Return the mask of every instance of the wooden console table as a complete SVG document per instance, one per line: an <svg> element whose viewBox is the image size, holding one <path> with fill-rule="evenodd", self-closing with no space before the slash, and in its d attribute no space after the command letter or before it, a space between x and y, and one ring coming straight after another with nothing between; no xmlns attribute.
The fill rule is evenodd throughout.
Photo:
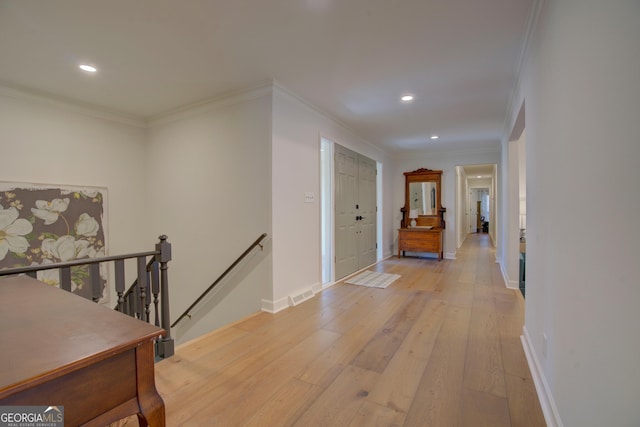
<svg viewBox="0 0 640 427"><path fill-rule="evenodd" d="M153 339L164 334L164 330L135 319L90 301L25 276L0 279L0 341L2 345L0 352L0 405L39 405L64 406L65 426L104 426L134 414L138 415L140 426L164 427L165 423L164 403L155 388Z"/></svg>
<svg viewBox="0 0 640 427"><path fill-rule="evenodd" d="M416 227L414 228L402 228L398 229L398 257L404 255L404 251L437 253L439 262L443 257L443 245L442 243L443 229L438 227L429 229L425 228Z"/></svg>

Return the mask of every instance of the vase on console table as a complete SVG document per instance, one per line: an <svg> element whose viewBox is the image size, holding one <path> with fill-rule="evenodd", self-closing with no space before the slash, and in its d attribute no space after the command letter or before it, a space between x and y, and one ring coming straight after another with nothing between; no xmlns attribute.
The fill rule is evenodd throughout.
<svg viewBox="0 0 640 427"><path fill-rule="evenodd" d="M416 219L417 219L419 214L417 209L411 209L409 212L409 217L411 220L410 225L412 228L417 226L417 222Z"/></svg>

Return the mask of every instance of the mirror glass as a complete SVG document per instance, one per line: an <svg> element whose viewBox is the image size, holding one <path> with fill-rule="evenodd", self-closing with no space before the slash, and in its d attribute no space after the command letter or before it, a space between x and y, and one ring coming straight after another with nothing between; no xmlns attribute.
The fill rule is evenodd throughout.
<svg viewBox="0 0 640 427"><path fill-rule="evenodd" d="M436 182L411 182L409 185L410 209L414 210L418 210L419 215L437 215L437 187Z"/></svg>

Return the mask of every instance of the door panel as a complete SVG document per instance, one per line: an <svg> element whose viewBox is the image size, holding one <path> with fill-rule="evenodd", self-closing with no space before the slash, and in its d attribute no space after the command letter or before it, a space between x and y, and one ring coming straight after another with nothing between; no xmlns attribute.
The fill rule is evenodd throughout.
<svg viewBox="0 0 640 427"><path fill-rule="evenodd" d="M358 192L358 216L363 218L359 220L358 247L358 268L362 268L375 263L377 255L376 245L377 241L376 200L376 184L377 166L375 161L360 155L359 157Z"/></svg>
<svg viewBox="0 0 640 427"><path fill-rule="evenodd" d="M343 277L371 264L375 263L377 255L376 244L377 240L376 175L377 166L375 161L343 147L335 143L335 276L336 280Z"/></svg>
<svg viewBox="0 0 640 427"><path fill-rule="evenodd" d="M341 278L357 270L357 252L356 241L357 233L356 211L358 160L358 154L336 144L335 149L335 279Z"/></svg>

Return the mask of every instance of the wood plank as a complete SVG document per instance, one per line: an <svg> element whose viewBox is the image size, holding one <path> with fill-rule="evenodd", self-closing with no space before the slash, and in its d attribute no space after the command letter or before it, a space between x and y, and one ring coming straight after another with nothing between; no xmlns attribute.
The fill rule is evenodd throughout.
<svg viewBox="0 0 640 427"><path fill-rule="evenodd" d="M358 412L349 425L349 427L360 427L364 426L369 427L386 427L399 426L403 425L404 419L406 414L404 412L379 405L369 401L364 401Z"/></svg>
<svg viewBox="0 0 640 427"><path fill-rule="evenodd" d="M457 280L462 283L475 283L476 279L476 263L473 258L470 257L469 259L465 260Z"/></svg>
<svg viewBox="0 0 640 427"><path fill-rule="evenodd" d="M237 423L242 424L264 405L278 390L292 379L299 371L319 354L323 353L340 335L336 333L324 330L320 330L305 339L289 351L265 366L248 379L239 384L219 399L210 403L207 407L189 417L187 423L195 425L205 424L212 425L223 425L225 420L232 419Z"/></svg>
<svg viewBox="0 0 640 427"><path fill-rule="evenodd" d="M407 297L400 295L392 295L386 304L380 306L375 310L371 309L368 316L360 317L356 325L335 342L333 346L315 359L297 377L301 380L321 386L327 386L361 350L375 333L382 327L386 321L401 305ZM361 312L355 311L361 316Z"/></svg>
<svg viewBox="0 0 640 427"><path fill-rule="evenodd" d="M314 402L324 389L318 386L292 378L271 397L244 425L246 427L258 427L277 426L288 427L294 424L295 422L310 405Z"/></svg>
<svg viewBox="0 0 640 427"><path fill-rule="evenodd" d="M447 311L447 304L442 301L432 299L427 304L420 317L383 373L366 400L394 409L404 412L409 410L419 383L430 357L437 337Z"/></svg>
<svg viewBox="0 0 640 427"><path fill-rule="evenodd" d="M452 306L447 311L445 320L439 332L428 363L415 394L414 399L405 419L405 426L457 426L460 419L460 402L464 370L468 332L471 313L471 309Z"/></svg>
<svg viewBox="0 0 640 427"><path fill-rule="evenodd" d="M387 299L399 297L392 292L386 292L386 289L377 289L358 286L363 289L357 295L357 301L349 310L337 316L331 321L324 325L323 328L341 333L346 333L361 321L363 317L375 315L378 307L387 305ZM335 285L342 286L354 287L357 285Z"/></svg>
<svg viewBox="0 0 640 427"><path fill-rule="evenodd" d="M212 353L210 357L204 357L199 359L198 363L190 366L200 379L192 379L191 387L183 387L168 395L162 394L167 406L173 408L176 402L188 400L190 406L178 408L168 415L168 424L172 425L182 423L189 419L193 413L203 411L210 406L212 402L222 399L233 389L241 386L243 382L248 381L266 365L290 351L292 345L299 342L314 331L318 325L312 317L306 319L296 317L295 323L288 325L273 321L277 326L273 328L259 328L256 334L250 334L233 342L219 350Z"/></svg>
<svg viewBox="0 0 640 427"><path fill-rule="evenodd" d="M294 426L306 427L311 426L348 426L359 411L379 375L378 373L353 366L347 366L334 381L302 415L295 423Z"/></svg>
<svg viewBox="0 0 640 427"><path fill-rule="evenodd" d="M511 425L522 427L544 427L546 424L539 402L533 381L530 376L524 378L513 375L506 375L506 379L508 394L508 402L511 421Z"/></svg>
<svg viewBox="0 0 640 427"><path fill-rule="evenodd" d="M509 374L525 378L531 378L531 374L527 363L526 358L520 337L514 337L512 338L501 338L501 351L505 376Z"/></svg>
<svg viewBox="0 0 640 427"><path fill-rule="evenodd" d="M472 307L474 299L474 290L472 284L459 282L454 280L450 277L445 277L437 286L435 290L435 297L443 300L453 305L470 308Z"/></svg>
<svg viewBox="0 0 640 427"><path fill-rule="evenodd" d="M471 316L471 326L469 332L467 356L465 366L465 387L478 391L486 392L501 397L506 397L506 390L501 349L495 311L483 306L474 306Z"/></svg>
<svg viewBox="0 0 640 427"><path fill-rule="evenodd" d="M377 372L382 373L420 314L429 299L428 295L417 293L409 296L406 302L384 325L382 329L376 333L362 350L358 354L351 363L352 365Z"/></svg>
<svg viewBox="0 0 640 427"><path fill-rule="evenodd" d="M171 394L164 394L161 389L160 393L165 401L167 418L167 425L173 426L190 425L188 421L195 414L205 411L212 403L224 398L232 390L251 378L267 360L280 356L286 352L281 346L274 344L265 347L249 357L242 358L229 365L224 369L213 368L199 379L176 390L173 390ZM202 371L206 372L206 366L198 366Z"/></svg>
<svg viewBox="0 0 640 427"><path fill-rule="evenodd" d="M511 421L507 399L490 394L468 389L464 389L462 396L461 412L462 416L461 423L461 427L511 427Z"/></svg>

